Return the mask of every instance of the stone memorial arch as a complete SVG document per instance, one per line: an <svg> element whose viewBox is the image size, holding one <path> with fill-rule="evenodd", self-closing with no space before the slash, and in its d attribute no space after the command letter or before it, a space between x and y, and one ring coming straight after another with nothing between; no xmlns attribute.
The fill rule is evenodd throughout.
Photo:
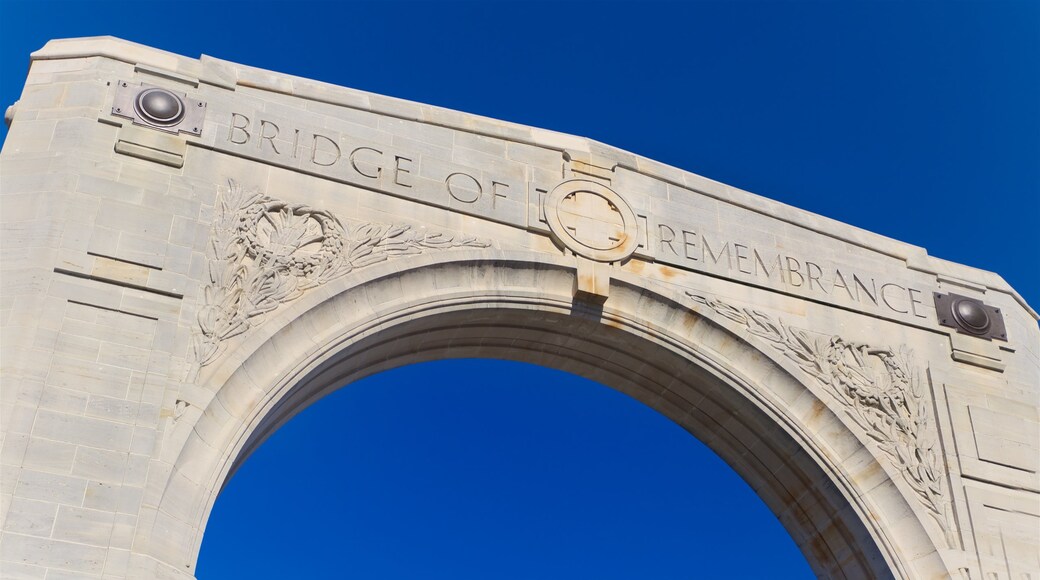
<svg viewBox="0 0 1040 580"><path fill-rule="evenodd" d="M52 41L34 55L21 99L6 111L10 132L2 153L2 484L0 562L3 578L192 578L209 511L225 481L257 445L294 414L333 389L386 368L443 357L501 357L572 371L629 394L683 426L726 460L770 506L822 578L1040 579L1040 459L1038 439L1040 344L1036 313L997 275L927 256L925 250L820 217L593 141L315 82L211 58L191 59L108 37Z"/></svg>

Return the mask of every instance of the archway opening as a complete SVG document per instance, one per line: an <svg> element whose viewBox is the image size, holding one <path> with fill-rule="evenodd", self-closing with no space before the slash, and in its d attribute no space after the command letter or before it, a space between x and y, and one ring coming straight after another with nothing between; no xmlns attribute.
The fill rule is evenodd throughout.
<svg viewBox="0 0 1040 580"><path fill-rule="evenodd" d="M928 538L917 527L903 528L897 545L878 517L877 502L898 508L905 501L893 485L876 486L866 498L853 478L885 474L870 453L801 379L797 368L778 360L737 330L681 303L678 296L648 290L622 276L612 281L610 301L600 309L572 300L573 277L554 266L460 261L382 275L376 267L369 278L294 305L279 324L253 335L205 376L217 388L213 401L201 411L188 409L176 436L185 438L158 509L160 518L149 541L157 554L168 546L183 556L182 567L194 573L209 515L221 488L258 446L296 414L341 387L391 369L442 359L475 358L513 360L569 372L610 387L652 408L711 448L744 480L779 519L818 577L887 578L902 574L905 555L900 546L913 546L914 554L927 547ZM472 289L442 284L442 280L481 279ZM834 452L835 446L856 460L849 473ZM509 288L526 276L542 278L544 284ZM483 284L506 283L489 291ZM384 300L374 307L368 296Z"/></svg>
<svg viewBox="0 0 1040 580"><path fill-rule="evenodd" d="M573 374L531 364L500 360L466 359L411 364L364 378L334 392L281 427L243 463L225 487L211 514L197 569L201 579L244 575L250 577L438 577L449 578L614 577L812 577L810 567L786 530L756 494L726 463L672 420L624 394Z"/></svg>

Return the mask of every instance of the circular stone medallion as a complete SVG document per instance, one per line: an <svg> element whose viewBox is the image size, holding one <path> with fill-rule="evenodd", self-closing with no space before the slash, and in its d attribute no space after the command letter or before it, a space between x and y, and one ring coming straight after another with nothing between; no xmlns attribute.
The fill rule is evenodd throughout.
<svg viewBox="0 0 1040 580"><path fill-rule="evenodd" d="M635 213L620 195L606 186L596 182L578 179L565 181L552 190L545 200L545 214L550 230L559 243L579 255L593 260L605 262L619 261L631 256L638 244L638 228Z"/></svg>

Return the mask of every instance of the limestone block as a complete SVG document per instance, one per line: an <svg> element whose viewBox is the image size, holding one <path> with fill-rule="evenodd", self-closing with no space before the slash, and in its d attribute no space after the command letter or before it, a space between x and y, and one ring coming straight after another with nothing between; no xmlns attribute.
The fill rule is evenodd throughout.
<svg viewBox="0 0 1040 580"><path fill-rule="evenodd" d="M113 526L114 516L113 512L65 506L60 506L55 523L53 537L57 539L104 547L108 545Z"/></svg>
<svg viewBox="0 0 1040 580"><path fill-rule="evenodd" d="M29 499L35 499L69 505L78 505L82 500L86 487L86 479L23 469L18 475L17 483L14 489L14 496Z"/></svg>
<svg viewBox="0 0 1040 580"><path fill-rule="evenodd" d="M5 529L10 532L41 537L50 537L54 524L58 508L57 504L20 498L14 498L8 508L10 516L5 522Z"/></svg>
<svg viewBox="0 0 1040 580"><path fill-rule="evenodd" d="M61 414L50 411L41 410L38 415L33 427L33 434L55 440L94 446L99 448L128 451L132 435L132 429L128 426L98 419Z"/></svg>
<svg viewBox="0 0 1040 580"><path fill-rule="evenodd" d="M24 456L18 464L23 467L40 471L58 474L67 474L71 472L77 450L77 446L71 443L66 443L35 437L26 436L27 444ZM4 442L6 447L9 442Z"/></svg>
<svg viewBox="0 0 1040 580"><path fill-rule="evenodd" d="M5 533L0 539L0 560L6 562L14 562L53 569L59 574L65 572L75 572L81 574L98 574L102 572L106 552L104 548L50 538L46 539L10 533ZM48 576L53 576L49 571Z"/></svg>

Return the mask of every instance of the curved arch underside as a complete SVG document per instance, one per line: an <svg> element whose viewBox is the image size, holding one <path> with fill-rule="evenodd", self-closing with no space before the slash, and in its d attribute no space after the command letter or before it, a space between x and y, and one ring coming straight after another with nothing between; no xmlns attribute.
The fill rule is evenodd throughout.
<svg viewBox="0 0 1040 580"><path fill-rule="evenodd" d="M567 297L574 280L564 268L512 260L462 260L424 265L386 278L374 271L359 287L330 289L330 296L311 305L294 305L287 325L275 330L272 324L245 345L250 354L215 368L210 378L224 383L192 432L174 469L190 481L199 472L212 476L196 488L201 496L192 517L201 528L222 484L264 439L303 408L343 385L385 369L447 357L491 357L534 363L579 374L623 392L660 411L712 448L750 484L783 523L820 577L890 577L906 568L904 547L930 541L923 529L895 539L878 522L885 517L877 501L907 503L894 486L858 489L854 477L885 472L874 457L792 370L718 322L661 293L622 283L612 290L611 302L603 308ZM399 284L420 298L394 300L368 312L359 305ZM441 288L445 280L485 279L496 291ZM200 472L193 462L207 455L213 463ZM844 465L836 460L835 447L854 459ZM497 285L500 280L524 281L522 286ZM193 538L192 564L202 535ZM799 401L793 410L780 397ZM670 331L678 326L685 336Z"/></svg>
<svg viewBox="0 0 1040 580"><path fill-rule="evenodd" d="M740 395L724 387L719 378L679 356L659 357L650 365L639 355L653 350L614 328L599 329L595 323L573 324L573 319L563 315L532 315L527 311L490 307L480 320L471 320L473 312L448 313L401 325L343 350L328 367L307 378L258 424L232 468L232 473L265 438L301 410L336 388L374 373L410 364L454 357L486 357L533 363L568 371L615 388L663 412L717 452L748 481L786 527L809 558L816 573L823 577L885 577L888 567L865 526L855 520L845 522L853 510L823 469L807 456L789 435L778 436L773 420L745 400L740 408L725 395ZM418 350L402 349L401 345L420 342ZM772 473L781 464L785 473Z"/></svg>

